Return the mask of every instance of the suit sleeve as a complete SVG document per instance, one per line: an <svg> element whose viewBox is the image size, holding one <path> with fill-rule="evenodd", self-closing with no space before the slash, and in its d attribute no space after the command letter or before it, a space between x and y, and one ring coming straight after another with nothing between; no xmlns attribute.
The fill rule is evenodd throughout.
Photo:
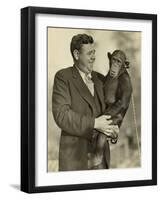
<svg viewBox="0 0 161 200"><path fill-rule="evenodd" d="M123 74L120 78L119 82L119 86L121 91L121 95L120 96L113 105L108 108L107 107L106 113L111 115L112 116L116 116L116 115L121 113L124 112L128 108L132 92L132 86L130 78L128 74Z"/></svg>
<svg viewBox="0 0 161 200"><path fill-rule="evenodd" d="M90 116L83 115L72 110L71 103L71 98L68 83L69 85L68 79L67 81L60 70L55 76L53 89L52 100L52 110L54 118L58 126L63 130L70 135L75 135L89 138L94 127L94 118Z"/></svg>

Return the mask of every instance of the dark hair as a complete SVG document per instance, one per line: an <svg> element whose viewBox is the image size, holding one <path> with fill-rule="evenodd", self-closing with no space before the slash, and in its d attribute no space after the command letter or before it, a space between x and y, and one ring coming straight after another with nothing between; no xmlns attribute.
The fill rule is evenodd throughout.
<svg viewBox="0 0 161 200"><path fill-rule="evenodd" d="M70 48L71 53L74 59L73 51L75 50L75 49L79 51L81 48L83 44L90 44L88 43L92 44L94 41L92 37L92 36L85 34L80 34L73 36L73 37L71 41Z"/></svg>

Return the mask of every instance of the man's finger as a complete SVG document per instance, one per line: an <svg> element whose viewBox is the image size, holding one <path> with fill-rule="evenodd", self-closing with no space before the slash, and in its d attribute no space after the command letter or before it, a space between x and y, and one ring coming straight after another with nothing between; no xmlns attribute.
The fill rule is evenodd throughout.
<svg viewBox="0 0 161 200"><path fill-rule="evenodd" d="M119 128L120 127L116 126L113 128L114 132L118 134L119 132Z"/></svg>
<svg viewBox="0 0 161 200"><path fill-rule="evenodd" d="M105 130L110 129L114 132L114 128L115 130L114 125L106 124L106 126L104 128Z"/></svg>
<svg viewBox="0 0 161 200"><path fill-rule="evenodd" d="M104 134L108 137L115 139L119 138L118 137L118 134L112 132L111 133L109 129L107 133L105 130Z"/></svg>
<svg viewBox="0 0 161 200"><path fill-rule="evenodd" d="M114 121L111 120L107 120L107 125L109 125Z"/></svg>
<svg viewBox="0 0 161 200"><path fill-rule="evenodd" d="M106 134L106 135L109 134L111 135L113 132L113 130L111 129L107 129L102 132Z"/></svg>
<svg viewBox="0 0 161 200"><path fill-rule="evenodd" d="M107 137L111 137L111 133L109 132L104 132L104 133Z"/></svg>
<svg viewBox="0 0 161 200"><path fill-rule="evenodd" d="M118 128L118 125L113 125L113 128Z"/></svg>
<svg viewBox="0 0 161 200"><path fill-rule="evenodd" d="M103 115L107 120L111 118L111 116L109 115Z"/></svg>

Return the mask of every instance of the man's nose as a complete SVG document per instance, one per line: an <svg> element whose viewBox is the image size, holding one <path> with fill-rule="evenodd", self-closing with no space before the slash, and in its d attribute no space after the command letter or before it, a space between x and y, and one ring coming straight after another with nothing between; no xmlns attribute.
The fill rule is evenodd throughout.
<svg viewBox="0 0 161 200"><path fill-rule="evenodd" d="M91 60L94 61L95 60L95 56L94 53L91 57Z"/></svg>

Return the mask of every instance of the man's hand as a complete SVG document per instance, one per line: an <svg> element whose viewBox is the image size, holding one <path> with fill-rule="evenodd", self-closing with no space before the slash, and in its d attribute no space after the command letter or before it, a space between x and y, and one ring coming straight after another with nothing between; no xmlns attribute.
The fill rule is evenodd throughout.
<svg viewBox="0 0 161 200"><path fill-rule="evenodd" d="M95 119L95 121L94 128L98 130L99 131L104 133L105 132L111 132L111 130L112 130L114 125L110 125L112 122L112 120L110 120L111 116L107 115L103 115Z"/></svg>
<svg viewBox="0 0 161 200"><path fill-rule="evenodd" d="M107 137L112 138L114 139L118 137L119 132L119 128L118 125L113 125L113 126L110 130L106 131L104 131L104 133Z"/></svg>

